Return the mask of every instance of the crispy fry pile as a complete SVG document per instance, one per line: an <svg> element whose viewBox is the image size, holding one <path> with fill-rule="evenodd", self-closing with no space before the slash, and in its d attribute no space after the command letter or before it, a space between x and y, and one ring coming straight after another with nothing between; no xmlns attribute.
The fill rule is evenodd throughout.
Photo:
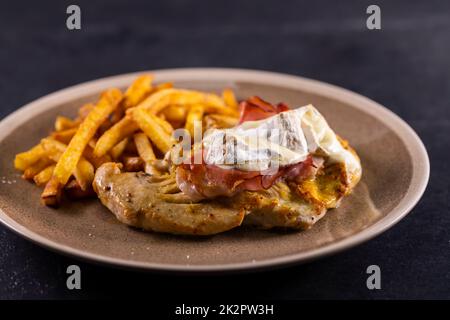
<svg viewBox="0 0 450 320"><path fill-rule="evenodd" d="M15 168L23 172L23 178L35 182L36 185L44 187L40 200L46 206L59 206L64 193L68 198L75 200L95 196L92 185L96 169L106 162L117 162L122 164L124 171L142 171L156 159L161 158L176 142L172 136L173 129L184 128L193 136L194 132L194 121L202 121L204 130L213 127L224 128L236 125L239 117L238 106L233 90L225 89L221 96L210 93L174 88L171 83L152 84L152 75L142 75L135 80L125 92L115 88L109 89L102 93L98 101L80 106L76 120L61 116L56 118L54 131L47 137L42 139L39 144L27 151L17 154L14 162Z"/></svg>

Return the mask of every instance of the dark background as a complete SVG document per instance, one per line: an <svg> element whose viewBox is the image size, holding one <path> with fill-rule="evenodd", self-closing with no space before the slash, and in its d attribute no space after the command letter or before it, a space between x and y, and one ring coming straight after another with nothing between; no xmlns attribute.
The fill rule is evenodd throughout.
<svg viewBox="0 0 450 320"><path fill-rule="evenodd" d="M33 99L64 87L101 77L135 71L179 67L233 67L259 69L289 73L333 83L365 95L386 106L403 118L415 129L427 147L432 162L430 183L423 198L412 212L395 227L375 239L348 251L305 265L268 272L229 276L172 276L124 271L82 263L38 247L0 226L0 298L78 298L129 297L182 299L207 298L279 298L283 299L322 298L338 299L357 298L367 299L378 298L450 298L450 221L448 197L450 167L448 163L450 123L450 1L374 1L382 10L382 30L370 31L365 26L367 1L119 1L74 1L24 1L2 2L0 12L0 119ZM74 262L82 268L82 291L66 290L66 267ZM70 4L79 4L82 12L82 31L69 31L66 27L66 7ZM372 264L380 265L382 273L382 290L371 291L366 288L366 267Z"/></svg>

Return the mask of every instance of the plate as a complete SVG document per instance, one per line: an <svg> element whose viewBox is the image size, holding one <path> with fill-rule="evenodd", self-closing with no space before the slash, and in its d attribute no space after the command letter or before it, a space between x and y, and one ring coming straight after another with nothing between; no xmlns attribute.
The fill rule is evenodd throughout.
<svg viewBox="0 0 450 320"><path fill-rule="evenodd" d="M57 115L75 116L78 107L83 103L94 100L102 90L111 87L125 88L139 73L115 76L80 84L43 97L21 108L0 122L0 219L2 223L19 234L45 247L79 258L117 266L150 270L186 272L222 272L266 268L304 262L349 248L370 239L393 226L411 210L423 194L429 178L429 161L425 147L414 131L402 120L386 108L360 95L332 85L295 76L259 71L228 69L172 69L151 71L157 81L173 81L176 86L217 92L226 87L234 89L240 99L256 94L271 102L283 101L294 107L312 103L322 112L334 130L347 139L360 155L363 169L362 179L352 194L344 200L339 208L332 210L310 230L299 232L277 232L246 228L239 228L215 236L195 238L143 232L123 225L96 199L67 203L57 210L41 206L39 200L41 189L22 179L12 165L15 153L28 149L49 133Z"/></svg>

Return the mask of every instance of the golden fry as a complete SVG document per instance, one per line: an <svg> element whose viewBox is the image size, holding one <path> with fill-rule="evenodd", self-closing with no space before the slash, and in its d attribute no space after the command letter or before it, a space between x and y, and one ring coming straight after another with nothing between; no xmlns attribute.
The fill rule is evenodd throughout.
<svg viewBox="0 0 450 320"><path fill-rule="evenodd" d="M133 138L139 155L144 161L148 163L151 161L156 159L156 158L149 140L147 136L143 133L136 133Z"/></svg>
<svg viewBox="0 0 450 320"><path fill-rule="evenodd" d="M139 127L133 120L130 116L126 116L118 122L103 134L98 140L94 150L94 156L100 157L104 155L116 145L125 138L129 136L133 133L138 130Z"/></svg>
<svg viewBox="0 0 450 320"><path fill-rule="evenodd" d="M92 183L94 176L94 169L93 165L82 156L81 156L74 170L71 174L73 174L82 188L86 188ZM42 147L48 152L49 158L58 163L60 160L67 147L66 145L58 141L49 138L45 138L41 140Z"/></svg>
<svg viewBox="0 0 450 320"><path fill-rule="evenodd" d="M73 137L76 133L77 132L77 128L71 128L67 129L60 131L53 132L51 135L52 138L65 144L68 144Z"/></svg>
<svg viewBox="0 0 450 320"><path fill-rule="evenodd" d="M45 205L55 207L59 205L61 198L63 185L61 184L55 176L52 176L52 177L47 183L41 195L41 203Z"/></svg>
<svg viewBox="0 0 450 320"><path fill-rule="evenodd" d="M203 102L205 105L205 113L216 113L237 117L239 116L239 112L237 109L231 108L224 104L223 100L221 98L214 94L205 94L205 101Z"/></svg>
<svg viewBox="0 0 450 320"><path fill-rule="evenodd" d="M79 125L79 121L75 121L69 118L62 116L58 116L55 121L55 130L58 131L62 131L73 128L77 127Z"/></svg>
<svg viewBox="0 0 450 320"><path fill-rule="evenodd" d="M73 175L83 191L87 190L92 184L95 175L95 171L93 166L89 161L85 160L86 161L80 160L77 165L73 173Z"/></svg>
<svg viewBox="0 0 450 320"><path fill-rule="evenodd" d="M227 88L228 89L224 89L222 93L222 98L226 105L232 108L237 109L238 105L238 103L235 96L233 91L232 90Z"/></svg>
<svg viewBox="0 0 450 320"><path fill-rule="evenodd" d="M186 119L187 111L188 111L186 107L185 106L177 105L171 105L169 106L163 110L162 114L165 118L167 120L170 122L184 122Z"/></svg>
<svg viewBox="0 0 450 320"><path fill-rule="evenodd" d="M43 157L45 157L46 153L46 152L40 144L37 145L31 149L25 152L20 153L15 156L14 165L16 169L24 171L27 167L35 163Z"/></svg>
<svg viewBox="0 0 450 320"><path fill-rule="evenodd" d="M36 175L35 175L33 179L36 185L40 186L44 186L51 178L53 174L53 171L55 167L55 165L54 164L47 167L40 172Z"/></svg>
<svg viewBox="0 0 450 320"><path fill-rule="evenodd" d="M133 118L138 125L141 129L151 140L158 149L165 153L171 148L174 143L172 136L165 132L155 119L144 109L140 108L136 108L132 114Z"/></svg>
<svg viewBox="0 0 450 320"><path fill-rule="evenodd" d="M95 105L91 103L86 103L88 104L83 105L78 111L79 118L82 120L87 117L87 116L92 110L95 106Z"/></svg>
<svg viewBox="0 0 450 320"><path fill-rule="evenodd" d="M172 135L174 128L186 128L193 137L199 123L205 123L206 127L227 128L237 125L239 115L238 104L234 92L230 89L223 90L222 95L191 90L173 88L173 84L168 82L152 85L153 75L140 75L123 94L117 89L113 88L104 92L96 104L86 103L78 111L78 116L75 120L64 116L57 116L54 124L55 130L49 137L42 139L41 143L27 151L17 154L14 161L15 167L22 171L24 179L33 179L38 186L46 185L40 199L44 205L58 206L63 190L70 199L80 199L94 195L92 184L96 169L106 162L117 161L127 171L145 171L155 175L162 174L155 165L156 158L154 147L163 153L170 150L176 142ZM186 201L180 194L169 194L175 199L167 199L175 202ZM179 191L175 184L167 189L170 193Z"/></svg>
<svg viewBox="0 0 450 320"><path fill-rule="evenodd" d="M201 125L204 111L204 109L203 105L199 104L194 104L190 109L187 116L186 121L185 128L190 134L192 138L194 137L194 133L195 125L196 123Z"/></svg>
<svg viewBox="0 0 450 320"><path fill-rule="evenodd" d="M36 163L35 163L28 167L24 172L22 176L22 178L29 180L33 179L37 174L43 170L48 166L54 162L47 157L39 159Z"/></svg>
<svg viewBox="0 0 450 320"><path fill-rule="evenodd" d="M139 104L136 108L146 109L153 114L157 114L170 105L182 105L203 104L209 108L214 112L213 110L219 110L215 112L233 115L238 111L228 108L220 97L214 94L204 93L198 91L179 89L164 89L151 95ZM132 108L127 111L132 113Z"/></svg>
<svg viewBox="0 0 450 320"><path fill-rule="evenodd" d="M152 81L153 77L149 75L142 75L135 80L126 91L124 96L123 105L125 109L135 106L140 102L150 93L152 87Z"/></svg>
<svg viewBox="0 0 450 320"><path fill-rule="evenodd" d="M88 115L80 125L75 135L70 142L57 164L54 171L54 175L62 185L66 184L71 175L75 171L78 162L86 146L95 133L99 126L106 120L109 115L118 105L122 98L121 90L115 89L111 89L103 93L99 101L95 107Z"/></svg>
<svg viewBox="0 0 450 320"><path fill-rule="evenodd" d="M129 138L125 138L113 147L110 151L110 153L113 159L117 161L123 153L124 152L129 140Z"/></svg>
<svg viewBox="0 0 450 320"><path fill-rule="evenodd" d="M171 124L165 120L155 115L151 114L150 115L166 133L171 134L172 134L173 130L173 128Z"/></svg>
<svg viewBox="0 0 450 320"><path fill-rule="evenodd" d="M166 83L161 83L155 86L154 88L155 92L158 91L162 90L167 89L173 88L173 83L171 82L164 82Z"/></svg>
<svg viewBox="0 0 450 320"><path fill-rule="evenodd" d="M207 124L210 119L213 127L220 128L228 128L236 126L238 123L239 119L235 117L219 114L211 114L205 117L206 126L208 128L212 126Z"/></svg>

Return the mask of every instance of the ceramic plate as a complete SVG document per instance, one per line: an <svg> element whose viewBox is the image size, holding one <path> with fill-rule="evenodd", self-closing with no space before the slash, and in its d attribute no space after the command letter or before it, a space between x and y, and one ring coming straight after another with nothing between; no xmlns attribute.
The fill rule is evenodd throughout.
<svg viewBox="0 0 450 320"><path fill-rule="evenodd" d="M126 74L93 81L62 90L34 101L5 118L0 124L0 220L7 226L21 235L43 246L75 257L118 266L143 269L188 272L213 272L265 268L303 262L352 247L377 235L391 227L410 211L424 192L429 176L429 161L425 148L416 134L404 121L384 107L362 96L328 84L293 76L266 72L230 69L175 69L171 70L151 71L158 82L173 81L176 86L217 92L226 87L232 87L241 99L253 95L258 95L271 102L283 101L292 106L300 106L312 103L322 112L334 130L349 141L361 157L363 172L362 180L351 195L344 200L339 208L331 211L310 230L302 232L276 232L245 228L238 228L229 232L209 237L194 238L143 232L123 225L96 199L67 203L57 210L41 206L39 202L40 188L20 178L20 174L13 167L14 155L31 147L50 132L57 115L75 116L78 108L83 103L94 100L102 90L111 87L125 88L138 74Z"/></svg>

